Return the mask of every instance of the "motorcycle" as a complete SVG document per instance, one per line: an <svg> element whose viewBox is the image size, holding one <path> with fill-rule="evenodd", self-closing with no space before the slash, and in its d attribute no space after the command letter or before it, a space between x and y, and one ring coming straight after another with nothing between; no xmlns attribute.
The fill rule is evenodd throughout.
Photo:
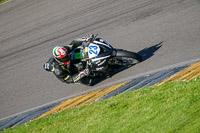
<svg viewBox="0 0 200 133"><path fill-rule="evenodd" d="M76 48L76 49L72 51L71 56L71 60L72 60L75 67L78 72L85 69L85 68L89 68L90 72L88 76L82 79L81 78L81 83L89 85L92 85L91 80L100 77L104 76L109 77L110 72L116 71L118 68L127 65L134 65L142 61L142 57L138 54L137 53L121 49L117 49L112 47L107 41L101 38L96 38L97 36L98 35L91 37L90 41L81 43L83 45ZM89 79L89 82L85 83L86 79Z"/></svg>

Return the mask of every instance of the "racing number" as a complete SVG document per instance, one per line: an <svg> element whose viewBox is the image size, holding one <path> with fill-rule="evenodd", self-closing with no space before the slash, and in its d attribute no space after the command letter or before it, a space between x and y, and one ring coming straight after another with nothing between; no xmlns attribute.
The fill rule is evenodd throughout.
<svg viewBox="0 0 200 133"><path fill-rule="evenodd" d="M97 46L89 46L89 53L92 54L94 53L96 56L98 54L98 50L97 52L98 48Z"/></svg>

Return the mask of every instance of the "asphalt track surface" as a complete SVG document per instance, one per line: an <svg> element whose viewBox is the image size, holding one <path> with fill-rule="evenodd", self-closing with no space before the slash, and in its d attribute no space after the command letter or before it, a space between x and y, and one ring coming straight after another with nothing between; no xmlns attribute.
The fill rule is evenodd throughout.
<svg viewBox="0 0 200 133"><path fill-rule="evenodd" d="M69 96L74 96L80 93L94 89L96 87L102 87L135 75L162 68L168 66L187 61L196 59L200 57L200 0L108 0L76 0L72 1L60 0L55 1L49 0L12 0L0 6L0 119L4 118L17 113ZM127 49L141 54L144 60L143 62L116 74L111 78L105 80L92 87L81 85L68 85L60 82L50 73L43 70L42 65L51 57L53 47L60 45L65 45L71 42L75 38L85 36L89 33L99 34L99 36L110 42L113 47Z"/></svg>

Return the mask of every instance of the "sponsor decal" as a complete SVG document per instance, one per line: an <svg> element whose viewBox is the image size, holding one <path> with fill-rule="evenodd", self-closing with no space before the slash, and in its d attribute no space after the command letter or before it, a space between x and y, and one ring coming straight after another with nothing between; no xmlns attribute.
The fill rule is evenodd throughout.
<svg viewBox="0 0 200 133"><path fill-rule="evenodd" d="M103 69L104 69L104 67L100 67L95 69L98 71L99 71Z"/></svg>
<svg viewBox="0 0 200 133"><path fill-rule="evenodd" d="M99 66L105 63L106 61L106 59L104 60L97 65Z"/></svg>

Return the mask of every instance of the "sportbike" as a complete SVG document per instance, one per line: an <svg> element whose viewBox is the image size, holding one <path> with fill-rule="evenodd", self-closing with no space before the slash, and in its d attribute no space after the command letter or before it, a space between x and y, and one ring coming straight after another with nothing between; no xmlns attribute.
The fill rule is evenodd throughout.
<svg viewBox="0 0 200 133"><path fill-rule="evenodd" d="M142 57L138 54L134 52L121 49L113 48L108 42L101 38L96 38L97 34L94 38L94 35L89 42L83 42L81 46L72 51L71 55L71 59L77 71L80 71L86 69L84 68L89 68L90 73L88 74L90 75L85 78L90 78L92 79L104 76L106 75L109 76L109 73L115 71L117 67L118 68L127 65L133 65L138 63L142 61ZM80 81L84 82L84 78Z"/></svg>

